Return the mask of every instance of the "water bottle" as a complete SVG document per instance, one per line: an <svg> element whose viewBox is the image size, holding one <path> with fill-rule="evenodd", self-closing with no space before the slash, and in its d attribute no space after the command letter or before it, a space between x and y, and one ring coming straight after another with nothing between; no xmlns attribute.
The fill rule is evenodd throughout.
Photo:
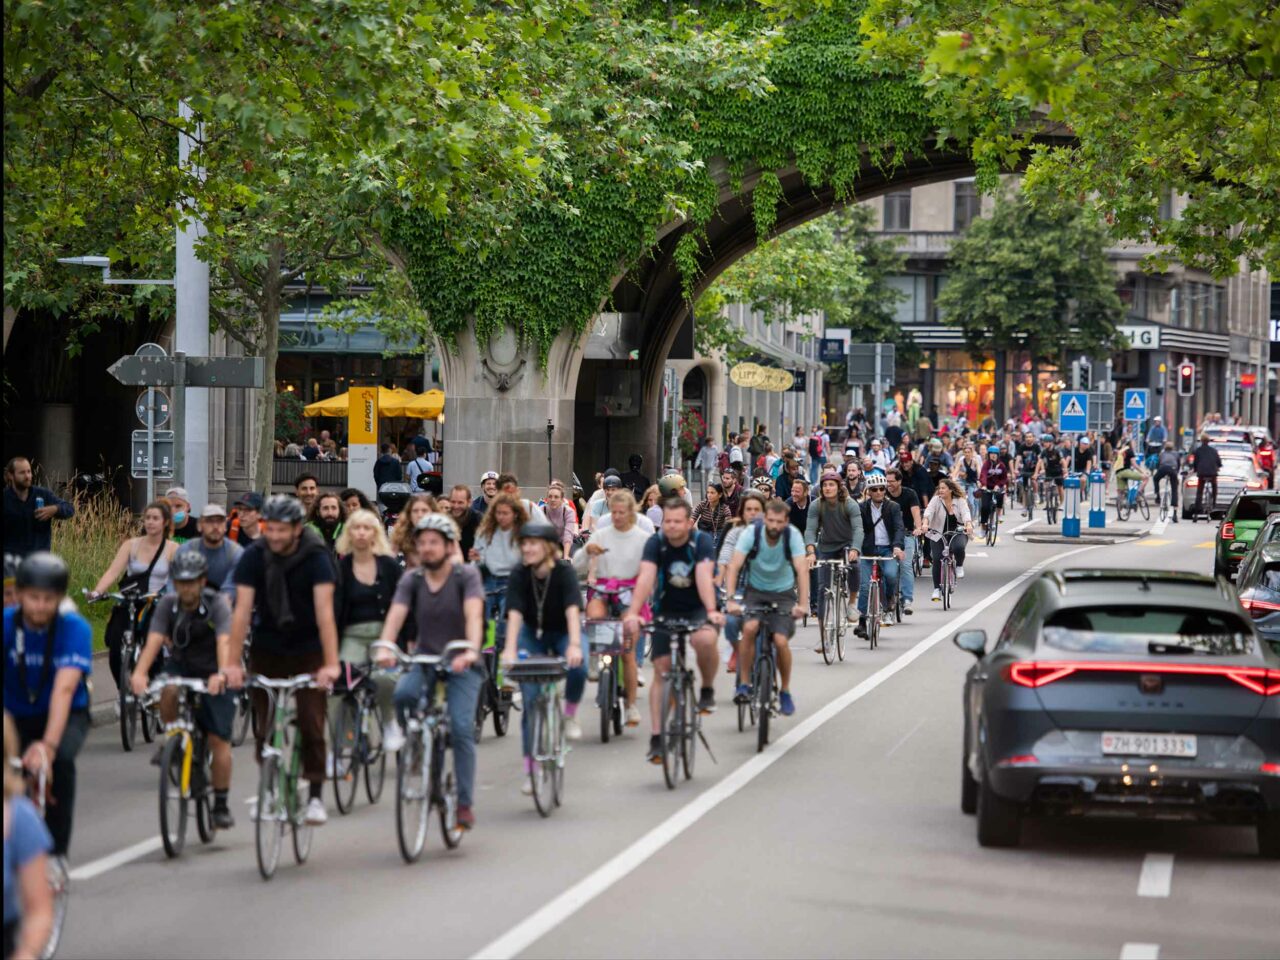
<svg viewBox="0 0 1280 960"><path fill-rule="evenodd" d="M528 650L522 648L518 650L518 660L528 660L530 655Z"/></svg>
<svg viewBox="0 0 1280 960"><path fill-rule="evenodd" d="M45 506L45 502L43 497L37 496L34 501L36 510L40 510Z"/></svg>

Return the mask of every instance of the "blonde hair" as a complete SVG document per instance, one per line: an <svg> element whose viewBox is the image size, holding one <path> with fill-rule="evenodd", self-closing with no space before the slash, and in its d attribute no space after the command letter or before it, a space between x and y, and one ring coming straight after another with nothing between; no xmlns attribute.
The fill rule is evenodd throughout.
<svg viewBox="0 0 1280 960"><path fill-rule="evenodd" d="M14 796L22 793L24 788L22 775L14 766L19 754L20 746L20 739L11 715L6 710L3 716L4 756L5 760L4 775L4 796L6 800Z"/></svg>
<svg viewBox="0 0 1280 960"><path fill-rule="evenodd" d="M608 496L607 503L610 508L616 505L625 505L629 510L634 521L638 508L633 493L629 490L620 490Z"/></svg>
<svg viewBox="0 0 1280 960"><path fill-rule="evenodd" d="M358 524L366 524L372 527L375 533L372 551L374 555L391 556L393 552L382 521L374 512L361 508L348 515L335 545L335 551L339 556L344 556L352 552L350 531L352 527Z"/></svg>

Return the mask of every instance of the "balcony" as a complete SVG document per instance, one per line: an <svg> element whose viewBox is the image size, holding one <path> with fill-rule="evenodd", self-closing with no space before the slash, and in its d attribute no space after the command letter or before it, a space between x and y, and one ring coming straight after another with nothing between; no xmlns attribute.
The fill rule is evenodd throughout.
<svg viewBox="0 0 1280 960"><path fill-rule="evenodd" d="M959 234L953 231L882 230L878 233L883 237L891 239L899 238L898 250L910 259L945 259L949 256L952 245Z"/></svg>

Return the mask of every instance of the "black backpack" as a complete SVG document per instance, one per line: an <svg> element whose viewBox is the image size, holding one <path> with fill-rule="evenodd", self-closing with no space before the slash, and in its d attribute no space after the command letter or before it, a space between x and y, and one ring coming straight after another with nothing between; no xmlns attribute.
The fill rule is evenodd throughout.
<svg viewBox="0 0 1280 960"><path fill-rule="evenodd" d="M822 444L820 438L816 436L810 436L808 443L808 452L811 458L817 458L821 456L822 450Z"/></svg>

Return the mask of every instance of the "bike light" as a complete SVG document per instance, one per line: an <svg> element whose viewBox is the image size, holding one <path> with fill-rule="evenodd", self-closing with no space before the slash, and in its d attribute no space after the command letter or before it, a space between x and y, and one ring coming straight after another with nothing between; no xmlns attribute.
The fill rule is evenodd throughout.
<svg viewBox="0 0 1280 960"><path fill-rule="evenodd" d="M1224 521L1221 526L1220 530L1220 534L1223 540L1234 540L1235 536L1234 523L1230 521Z"/></svg>
<svg viewBox="0 0 1280 960"><path fill-rule="evenodd" d="M1199 483L1197 476L1190 476L1186 482L1186 486L1191 487L1198 487Z"/></svg>

